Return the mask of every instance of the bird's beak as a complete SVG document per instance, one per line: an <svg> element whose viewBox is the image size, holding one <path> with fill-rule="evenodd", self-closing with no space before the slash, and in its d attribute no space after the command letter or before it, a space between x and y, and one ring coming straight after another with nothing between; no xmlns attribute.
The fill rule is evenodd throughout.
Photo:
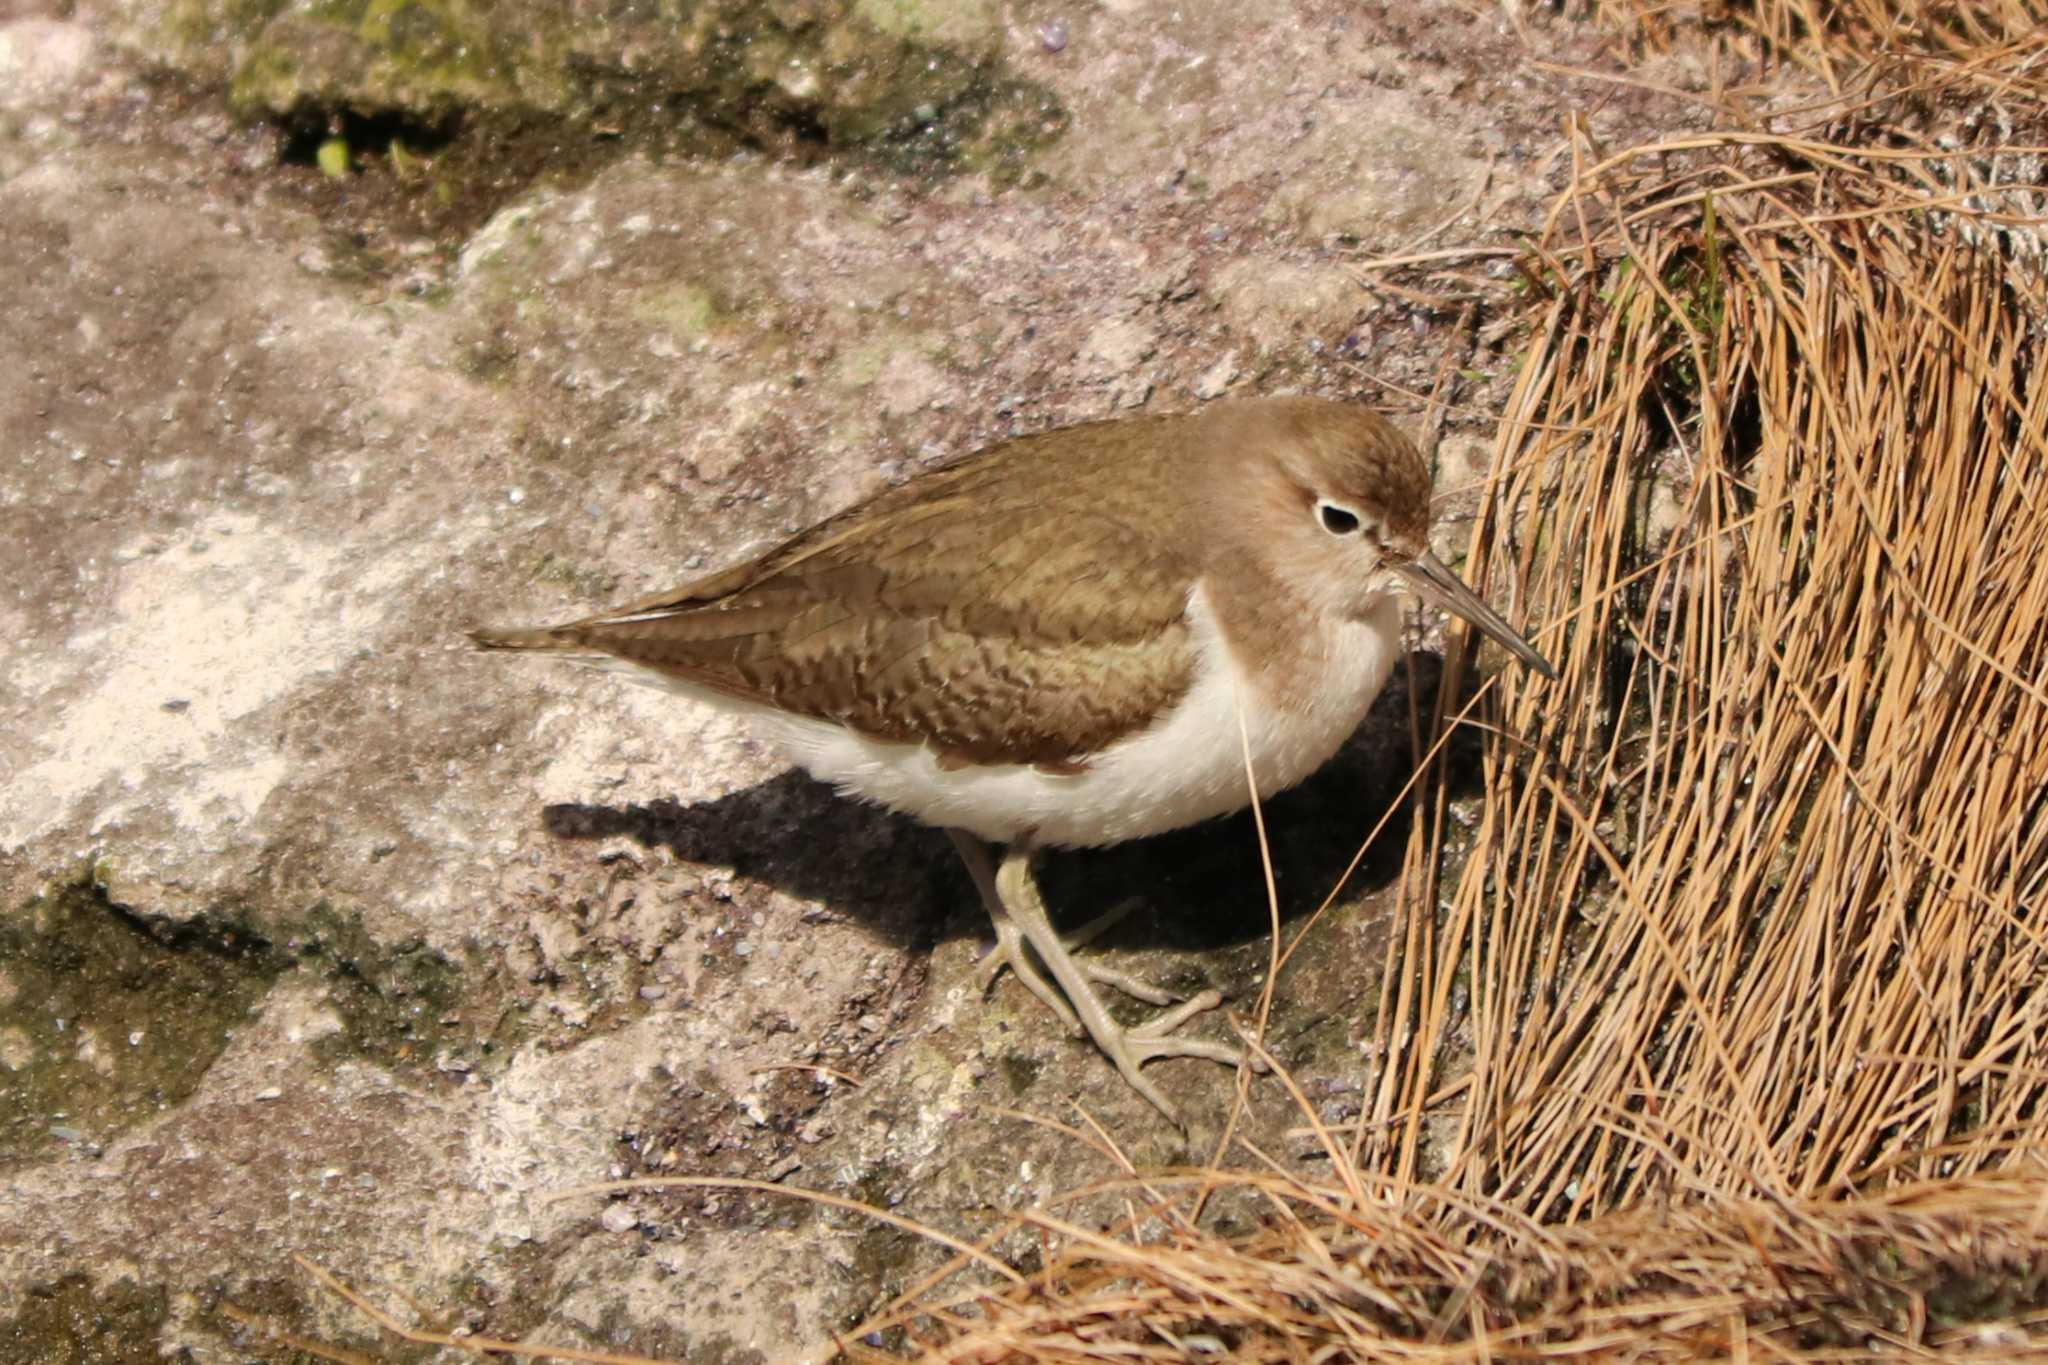
<svg viewBox="0 0 2048 1365"><path fill-rule="evenodd" d="M1414 561L1392 566L1420 598L1469 622L1500 644L1525 665L1545 678L1556 678L1555 670L1525 639L1428 550L1424 550Z"/></svg>

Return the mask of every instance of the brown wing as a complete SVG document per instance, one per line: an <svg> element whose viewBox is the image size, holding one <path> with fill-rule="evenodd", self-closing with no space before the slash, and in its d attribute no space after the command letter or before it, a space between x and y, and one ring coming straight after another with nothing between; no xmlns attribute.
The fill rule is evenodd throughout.
<svg viewBox="0 0 2048 1365"><path fill-rule="evenodd" d="M1175 418L1076 427L1010 442L881 494L806 531L754 562L547 633L550 647L597 650L727 694L839 723L877 738L930 745L952 761L1059 765L1073 762L1142 727L1186 691L1195 663L1184 610L1192 578L1184 495L1176 479Z"/></svg>

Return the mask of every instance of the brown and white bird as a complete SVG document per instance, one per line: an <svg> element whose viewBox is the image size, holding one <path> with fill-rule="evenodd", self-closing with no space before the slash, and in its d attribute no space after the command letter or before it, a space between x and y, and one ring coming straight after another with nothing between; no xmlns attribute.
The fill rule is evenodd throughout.
<svg viewBox="0 0 2048 1365"><path fill-rule="evenodd" d="M1296 784L1328 760L1362 720L1400 653L1402 589L1465 618L1538 673L1552 672L1535 650L1428 551L1430 478L1416 447L1373 411L1352 404L1287 398L1216 403L1193 414L1114 419L1006 441L875 495L747 562L609 611L550 628L476 630L479 645L592 657L740 715L822 781L951 831L996 925L983 983L1007 965L1077 1033L1085 1030L1140 1093L1171 1118L1176 1110L1139 1067L1156 1056L1198 1056L1235 1065L1236 1050L1172 1032L1221 997L1207 991L1146 1024L1127 1028L1113 1020L1094 987L1102 981L1164 1006L1172 995L1078 960L1052 927L1032 870L1039 849L1112 845L1223 815ZM1005 846L997 863L982 841Z"/></svg>

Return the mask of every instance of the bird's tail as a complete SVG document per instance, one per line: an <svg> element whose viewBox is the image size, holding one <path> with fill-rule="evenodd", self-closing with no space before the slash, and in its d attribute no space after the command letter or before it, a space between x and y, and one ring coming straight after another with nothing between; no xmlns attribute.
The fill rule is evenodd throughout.
<svg viewBox="0 0 2048 1365"><path fill-rule="evenodd" d="M509 627L478 627L467 632L470 639L480 648L489 650L538 651L563 651L584 648L570 632L560 627L515 628Z"/></svg>

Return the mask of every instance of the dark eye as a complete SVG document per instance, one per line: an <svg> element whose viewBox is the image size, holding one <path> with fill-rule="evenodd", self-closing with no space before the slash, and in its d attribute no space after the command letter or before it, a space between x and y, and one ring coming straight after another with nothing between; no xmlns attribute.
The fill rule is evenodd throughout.
<svg viewBox="0 0 2048 1365"><path fill-rule="evenodd" d="M1317 513L1323 527L1332 535L1343 536L1355 533L1361 525L1359 516L1350 510L1330 502L1324 501L1317 504Z"/></svg>

